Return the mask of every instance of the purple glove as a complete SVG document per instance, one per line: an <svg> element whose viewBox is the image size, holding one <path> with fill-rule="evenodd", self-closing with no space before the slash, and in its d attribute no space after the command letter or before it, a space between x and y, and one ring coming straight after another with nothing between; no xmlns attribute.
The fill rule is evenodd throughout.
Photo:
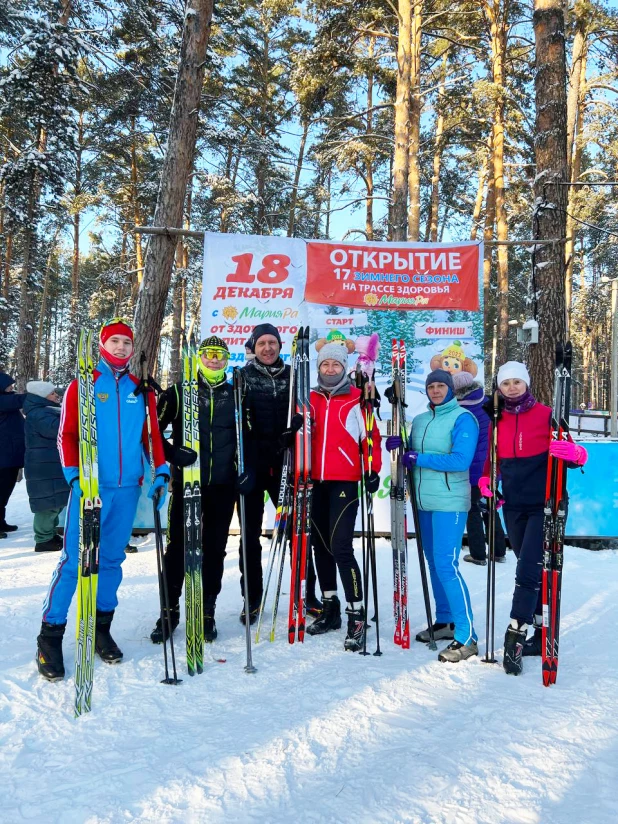
<svg viewBox="0 0 618 824"><path fill-rule="evenodd" d="M549 452L552 456L573 464L577 466L583 466L587 462L588 456L587 450L581 445L568 441L552 441L549 448Z"/></svg>
<svg viewBox="0 0 618 824"><path fill-rule="evenodd" d="M393 451L397 449L403 445L403 441L401 437L397 435L392 435L386 438L386 449L389 451Z"/></svg>
<svg viewBox="0 0 618 824"><path fill-rule="evenodd" d="M402 460L404 467L411 470L416 464L418 456L418 453L414 451L409 451L404 453Z"/></svg>
<svg viewBox="0 0 618 824"><path fill-rule="evenodd" d="M494 497L490 487L491 480L489 476L482 476L478 482L478 487L480 491L482 496L489 499L489 498Z"/></svg>

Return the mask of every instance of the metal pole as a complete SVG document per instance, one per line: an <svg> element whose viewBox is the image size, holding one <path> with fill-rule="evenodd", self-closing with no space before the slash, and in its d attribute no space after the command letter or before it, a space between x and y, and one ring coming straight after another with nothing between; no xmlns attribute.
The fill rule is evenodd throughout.
<svg viewBox="0 0 618 824"><path fill-rule="evenodd" d="M618 329L618 278L612 279L612 365L610 379L610 391L611 393L609 405L610 429L612 440L618 439Z"/></svg>

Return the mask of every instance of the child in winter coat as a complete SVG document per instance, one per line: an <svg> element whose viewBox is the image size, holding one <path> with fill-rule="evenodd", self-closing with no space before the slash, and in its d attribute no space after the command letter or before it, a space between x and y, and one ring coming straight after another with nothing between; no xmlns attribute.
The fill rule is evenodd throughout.
<svg viewBox="0 0 618 824"><path fill-rule="evenodd" d="M509 361L499 368L497 379L500 395L505 405L498 422L497 455L502 482L503 509L509 540L517 558L516 581L512 602L509 625L506 632L503 665L506 672L517 675L522 672L522 655L541 655L542 621L542 598L541 587L542 571L543 513L545 498L548 454L567 461L569 466L583 466L587 459L587 452L583 446L570 442L550 442L552 409L537 402L530 391L530 376L523 362ZM490 488L489 463L487 459L484 473L478 484L482 495L488 498L492 495ZM534 624L534 636L526 643L527 627Z"/></svg>
<svg viewBox="0 0 618 824"><path fill-rule="evenodd" d="M46 381L31 381L26 385L27 393L23 408L25 416L25 466L26 484L31 510L34 514L33 524L35 539L35 552L60 551L64 542L56 533L60 513L67 503L69 495L69 487L64 476L57 445L57 439L60 421L60 398L53 383Z"/></svg>
<svg viewBox="0 0 618 824"><path fill-rule="evenodd" d="M347 350L339 343L328 343L321 348L318 355L318 386L311 391L310 399L312 415L312 466L313 490L311 540L318 578L323 596L323 614L306 630L310 636L341 628L341 610L337 592L337 568L343 585L347 603L348 628L344 648L355 652L363 647L365 628L361 572L354 555L353 542L354 528L359 505L358 484L361 478L360 440L364 458L364 465L368 467L368 446L365 420L360 404L360 390L352 386L347 375ZM380 436L375 422L373 429L372 473L365 472L365 486L373 494L378 489L381 464Z"/></svg>
<svg viewBox="0 0 618 824"><path fill-rule="evenodd" d="M405 452L403 458L404 465L412 470L418 504L421 535L429 567L436 608L436 622L433 627L435 639L454 639L438 656L440 661L455 663L478 654L477 637L474 628L469 592L459 569L458 558L471 499L469 476L469 468L474 457L478 436L478 423L473 415L460 407L455 397L453 379L450 373L437 368L426 377L426 388L429 399L428 411L416 416L413 421L411 439L412 450ZM403 441L398 435L387 438L386 447L390 450L399 448ZM429 643L429 628L416 636L416 641Z"/></svg>
<svg viewBox="0 0 618 824"><path fill-rule="evenodd" d="M162 508L167 492L169 470L165 462L161 436L157 425L155 395L135 395L140 380L129 372L129 361L133 352L133 330L119 318L102 325L99 338L100 360L94 372L95 411L98 441L98 467L101 514L95 643L96 653L107 663L117 663L124 657L111 635L110 628L118 601L117 593L122 577L121 568L136 512L144 476L144 467L149 465L145 402L149 404L156 475L148 494ZM62 646L68 611L77 584L79 544L80 498L78 384L74 380L69 386L63 400L59 430L58 443L64 474L70 490L63 549L44 604L41 631L37 639L37 662L40 675L54 682L64 677Z"/></svg>
<svg viewBox="0 0 618 824"><path fill-rule="evenodd" d="M462 557L465 562L486 566L486 531L488 526L486 514L481 509L482 496L478 486L479 480L484 471L484 465L488 455L490 418L484 408L487 398L481 385L475 381L467 371L453 375L456 396L460 406L474 415L479 425L479 435L475 454L470 468L471 504L467 519L466 528L470 552ZM495 527L495 560L500 563L506 560L506 546L505 537L500 518L496 518Z"/></svg>

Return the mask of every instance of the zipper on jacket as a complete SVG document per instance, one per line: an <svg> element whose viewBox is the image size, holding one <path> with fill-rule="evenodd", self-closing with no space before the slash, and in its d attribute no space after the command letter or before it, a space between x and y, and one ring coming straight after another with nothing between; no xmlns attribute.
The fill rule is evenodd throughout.
<svg viewBox="0 0 618 824"><path fill-rule="evenodd" d="M210 446L209 463L209 475L208 484L211 485L212 475L213 451L213 427L214 405L214 389L209 386L210 396L210 413L209 442Z"/></svg>
<svg viewBox="0 0 618 824"><path fill-rule="evenodd" d="M513 443L514 455L515 458L517 458L517 444L518 424L518 420L519 412L516 412L515 417L515 431Z"/></svg>
<svg viewBox="0 0 618 824"><path fill-rule="evenodd" d="M323 443L322 457L321 476L320 480L325 480L325 457L327 438L327 430L329 410L330 401L330 397L326 399L325 397L327 405L324 428Z"/></svg>
<svg viewBox="0 0 618 824"><path fill-rule="evenodd" d="M338 448L341 453L348 461L352 467L354 467L354 463L340 445Z"/></svg>
<svg viewBox="0 0 618 824"><path fill-rule="evenodd" d="M419 472L418 499L418 504L421 509L425 509L422 505L421 489L422 481L422 468L418 466ZM425 453L424 452L424 442L428 428L435 419L435 408L432 408L433 419L428 422L423 433L421 444L421 452ZM412 479L414 482L414 475L412 470Z"/></svg>
<svg viewBox="0 0 618 824"><path fill-rule="evenodd" d="M122 452L121 429L121 408L120 403L119 380L118 375L115 375L116 386L117 404L118 427L119 449L119 475L118 486L121 487L122 477Z"/></svg>

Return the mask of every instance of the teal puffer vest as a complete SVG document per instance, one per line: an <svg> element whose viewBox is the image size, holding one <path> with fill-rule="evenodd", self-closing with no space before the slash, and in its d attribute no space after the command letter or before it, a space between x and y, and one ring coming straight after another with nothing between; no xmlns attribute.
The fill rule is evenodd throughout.
<svg viewBox="0 0 618 824"><path fill-rule="evenodd" d="M471 500L469 470L454 472L445 472L416 466L414 470L414 478L419 508L426 511L466 512L470 510ZM446 403L418 415L413 420L411 441L413 450L420 453L450 454L452 448L452 438L454 426L458 416L471 414L459 406L458 401L454 398Z"/></svg>

